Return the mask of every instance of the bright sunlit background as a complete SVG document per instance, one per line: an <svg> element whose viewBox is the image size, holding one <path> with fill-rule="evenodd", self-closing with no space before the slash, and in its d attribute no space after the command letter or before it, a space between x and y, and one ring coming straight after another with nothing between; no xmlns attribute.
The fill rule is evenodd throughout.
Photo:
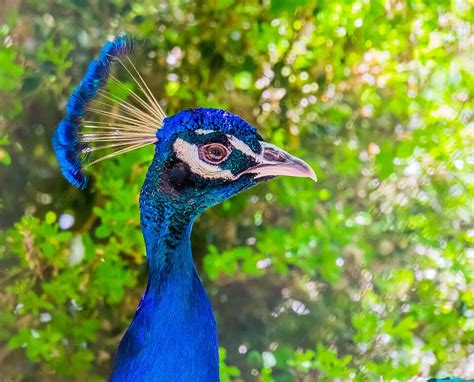
<svg viewBox="0 0 474 382"><path fill-rule="evenodd" d="M135 310L146 283L146 267L138 211L138 194L154 149L146 148L94 167L90 187L84 193L72 188L61 176L50 146L50 137L64 110L66 99L105 40L123 30L136 40L134 60L169 116L186 107L222 107L247 119L270 141L307 160L315 168L319 183L293 178L273 180L210 210L198 220L192 237L196 263L215 308L221 338L221 381L381 381L406 381L449 376L474 377L474 188L473 55L472 4L469 0L249 1L226 0L194 1L6 0L0 7L0 381L104 381L109 374L115 349Z"/></svg>

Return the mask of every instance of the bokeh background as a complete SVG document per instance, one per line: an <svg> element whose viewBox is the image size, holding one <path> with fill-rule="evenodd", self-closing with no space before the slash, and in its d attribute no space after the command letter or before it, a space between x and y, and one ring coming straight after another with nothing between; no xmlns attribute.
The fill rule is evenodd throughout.
<svg viewBox="0 0 474 382"><path fill-rule="evenodd" d="M93 167L90 187L83 192L73 189L61 176L49 143L53 131L63 113L67 97L104 41L123 30L136 40L134 59L169 116L188 107L221 107L240 115L256 126L265 138L308 160L320 178L316 185L304 179L276 179L208 211L194 226L193 247L197 266L215 307L220 334L222 381L404 381L449 376L474 377L474 227L474 131L472 98L474 65L471 1L375 0L346 1L224 0L196 1L3 0L0 12L0 381L104 381L108 376L117 344L130 321L146 283L146 269L137 198L153 149L143 149Z"/></svg>

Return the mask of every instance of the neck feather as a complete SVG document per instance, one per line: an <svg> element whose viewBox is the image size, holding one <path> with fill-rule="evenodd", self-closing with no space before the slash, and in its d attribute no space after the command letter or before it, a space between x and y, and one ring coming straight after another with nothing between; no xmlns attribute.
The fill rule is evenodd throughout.
<svg viewBox="0 0 474 382"><path fill-rule="evenodd" d="M141 224L145 242L149 269L150 281L160 283L164 281L169 274L181 274L184 276L190 276L194 268L190 244L190 238L194 217L186 211L175 207L172 202L162 195L158 195L153 199L142 199L141 204Z"/></svg>
<svg viewBox="0 0 474 382"><path fill-rule="evenodd" d="M190 238L192 226L195 217L191 211L177 208L167 196L157 192L149 193L145 184L140 201L141 221L146 247L149 270L149 279L147 289L141 300L134 318L122 340L116 356L114 369L111 381L133 380L218 382L218 346L216 325L210 302L195 269L191 253Z"/></svg>

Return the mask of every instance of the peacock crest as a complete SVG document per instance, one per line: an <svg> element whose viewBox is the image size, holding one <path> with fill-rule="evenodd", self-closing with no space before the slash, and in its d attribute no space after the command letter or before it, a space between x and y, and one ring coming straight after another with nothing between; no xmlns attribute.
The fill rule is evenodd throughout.
<svg viewBox="0 0 474 382"><path fill-rule="evenodd" d="M97 58L90 63L86 73L79 85L74 89L68 100L64 117L58 125L52 139L52 144L62 172L66 179L77 188L83 189L87 186L88 178L85 168L99 162L157 142L156 132L162 127L166 115L136 67L129 57L133 49L133 43L129 37L122 35L104 45ZM116 62L124 70L135 86L136 92L132 87L121 81L113 74L113 67ZM121 90L122 97L109 91L106 86L109 81Z"/></svg>

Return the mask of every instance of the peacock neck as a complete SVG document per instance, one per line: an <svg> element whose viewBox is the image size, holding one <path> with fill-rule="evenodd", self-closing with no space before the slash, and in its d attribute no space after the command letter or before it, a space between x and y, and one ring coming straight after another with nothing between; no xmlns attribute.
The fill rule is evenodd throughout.
<svg viewBox="0 0 474 382"><path fill-rule="evenodd" d="M166 279L172 275L181 275L189 278L194 271L194 265L191 250L190 239L194 216L183 208L176 206L165 197L160 195L149 201L147 200L141 202L141 226L145 241L149 272L149 283L154 286L160 286Z"/></svg>
<svg viewBox="0 0 474 382"><path fill-rule="evenodd" d="M191 229L196 215L185 207L180 207L158 192L151 198L143 198L143 190L140 210L142 228L145 240L149 271L148 285L132 322L121 342L116 356L115 365L111 380L116 381L178 381L218 382L218 346L216 325L210 302L195 269L192 257L190 242Z"/></svg>

